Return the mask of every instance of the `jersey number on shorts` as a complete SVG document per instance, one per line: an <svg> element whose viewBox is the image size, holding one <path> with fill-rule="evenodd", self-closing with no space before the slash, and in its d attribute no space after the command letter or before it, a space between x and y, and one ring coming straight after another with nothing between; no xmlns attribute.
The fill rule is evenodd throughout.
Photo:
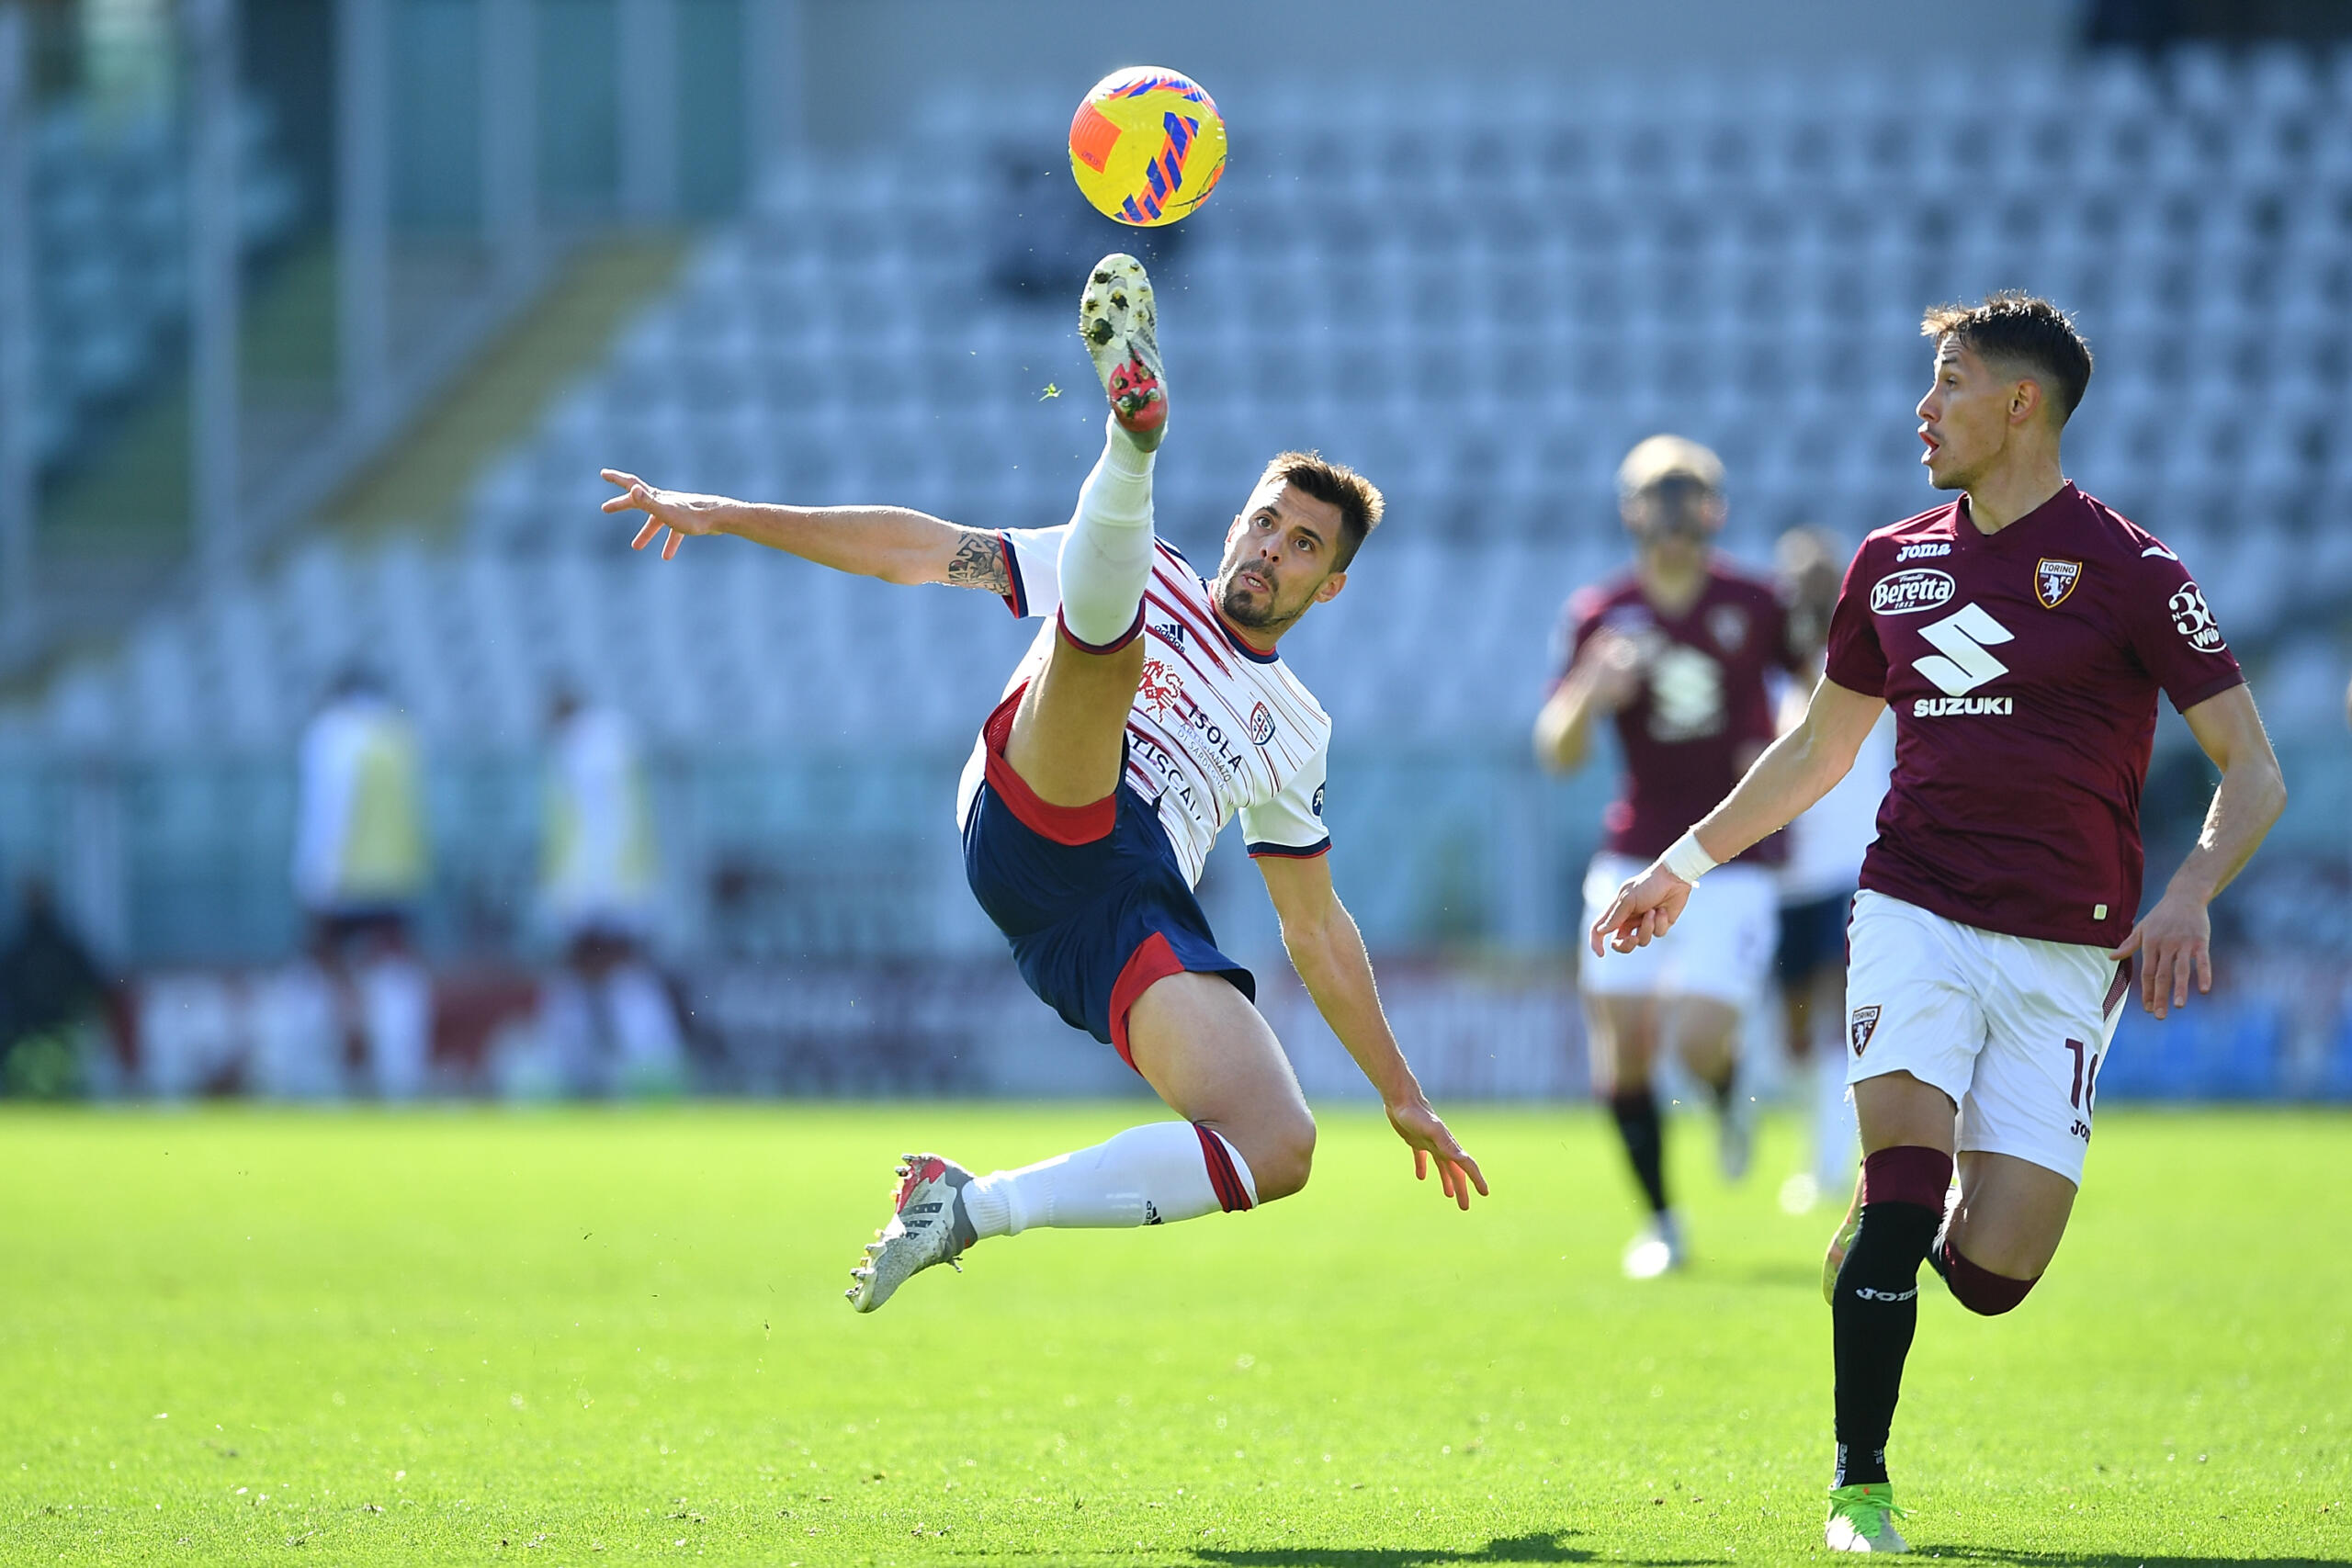
<svg viewBox="0 0 2352 1568"><path fill-rule="evenodd" d="M1986 649L2013 639L2013 634L1973 602L1954 614L1920 627L1920 635L1940 652L1917 660L1914 666L1938 687L1951 696L1961 696L2008 672L2008 667Z"/></svg>
<svg viewBox="0 0 2352 1568"><path fill-rule="evenodd" d="M2069 1038L2064 1043L2074 1056L2073 1080L2070 1094L2070 1105L2089 1114L2094 1110L2097 1074L2103 1056L2089 1051L2084 1042Z"/></svg>

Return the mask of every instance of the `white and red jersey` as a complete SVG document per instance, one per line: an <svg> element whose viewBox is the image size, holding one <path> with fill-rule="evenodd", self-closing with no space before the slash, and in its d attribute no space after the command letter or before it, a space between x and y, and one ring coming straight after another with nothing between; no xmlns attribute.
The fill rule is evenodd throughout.
<svg viewBox="0 0 2352 1568"><path fill-rule="evenodd" d="M1331 720L1278 654L1249 648L1218 618L1208 585L1174 547L1159 541L1143 609L1147 658L1130 716L1125 782L1155 808L1189 883L1196 886L1207 856L1226 821L1238 815L1250 855L1311 857L1327 852L1330 840L1320 818ZM1050 528L1001 532L1012 589L1003 597L1014 615L1046 622L1008 683L1008 692L1036 678L1057 630L1058 557L1068 525ZM965 822L984 778L985 742L977 743L959 786L957 815Z"/></svg>

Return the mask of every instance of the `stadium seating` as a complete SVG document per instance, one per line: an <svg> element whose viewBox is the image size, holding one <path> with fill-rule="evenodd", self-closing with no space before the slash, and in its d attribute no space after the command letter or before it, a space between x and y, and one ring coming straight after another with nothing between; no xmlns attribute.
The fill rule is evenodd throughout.
<svg viewBox="0 0 2352 1568"><path fill-rule="evenodd" d="M1404 637L1319 682L1341 708L1387 713L1412 734L1514 730L1543 654L1527 637L1562 589L1618 553L1609 477L1625 446L1656 427L1682 427L1719 446L1732 471L1735 547L1755 551L1787 523L1818 520L1852 536L1933 501L1916 475L1909 409L1922 386L1921 304L2024 284L2074 304L2101 358L2097 389L2070 433L2071 466L2086 484L2204 561L2215 606L2242 644L2352 590L2352 531L2320 526L2352 502L2352 447L2329 419L2352 356L2352 113L2341 75L2286 51L2239 62L2192 50L2154 65L2126 56L1940 87L1949 107L1922 129L1912 103L1879 77L1736 83L1569 101L1437 95L1395 132L1351 136L1312 94L1236 106L1237 164L1161 276L1181 423L1160 463L1162 528L1205 547L1255 463L1280 443L1315 444L1364 466L1391 494L1391 529L1356 601L1367 620L1391 618L1374 584L1442 616L1444 602L1402 587L1439 550L1463 599L1507 595L1477 626L1514 648L1461 704L1428 693L1424 650ZM1057 521L1094 443L1091 394L1044 399L1045 387L1084 378L1059 307L993 298L978 259L1006 223L986 172L885 162L800 170L753 217L711 243L683 288L641 321L608 365L481 482L476 538L518 551L608 547L594 469L614 460L681 486L833 500L888 495L986 525ZM942 110L943 125L981 118L970 104ZM877 686L899 686L887 660L866 666Z"/></svg>
<svg viewBox="0 0 2352 1568"><path fill-rule="evenodd" d="M1755 555L1782 525L1812 519L1853 536L1934 501L1913 470L1920 303L2026 284L2075 305L2100 358L2096 389L2069 434L2072 470L2207 566L2208 592L2242 647L2352 592L2352 447L2334 416L2352 359L2352 120L2343 76L2287 52L2236 62L2192 50L2154 65L2123 56L1940 88L1956 111L1928 121L1878 77L1736 83L1566 101L1441 95L1396 132L1344 137L1311 97L1287 94L1240 123L1238 164L1160 276L1180 423L1159 467L1162 530L1206 552L1252 469L1278 444L1315 444L1369 470L1392 499L1382 547L1297 659L1344 725L1428 739L1499 739L1521 728L1561 592L1621 558L1610 476L1626 446L1657 427L1682 428L1718 446L1731 468L1734 547ZM1060 308L991 294L978 259L1005 224L985 162L938 171L907 159L797 167L748 219L709 240L688 274L479 486L463 557L300 555L285 571L156 618L113 674L126 737L284 738L331 664L364 641L412 693L429 728L494 747L520 738L549 667L605 668L616 645L651 639L646 660L616 675L649 720L679 743L888 729L910 747L952 744L986 680L955 650L986 615L952 594L879 604L872 588L738 552L647 575L618 556L596 468L614 463L677 487L829 501L888 497L988 526L1058 522L1097 442L1094 395ZM2308 639L2280 697L2313 710L2335 702ZM483 656L462 681L433 655L455 642ZM1471 642L1455 660L1427 657L1439 625Z"/></svg>
<svg viewBox="0 0 2352 1568"><path fill-rule="evenodd" d="M1561 596L1623 560L1611 474L1634 439L1671 427L1714 444L1730 467L1731 548L1758 559L1779 528L1813 520L1851 536L1928 505L1909 412L1926 382L1921 305L2021 285L2074 307L2099 357L2093 391L2069 432L2069 469L2196 564L2233 643L2258 661L2269 719L2281 736L2337 730L2344 663L2330 626L2352 596L2352 445L2338 412L2352 376L2352 59L2187 51L2154 61L2121 53L1987 76L1945 62L1913 84L1860 73L1619 84L1582 95L1427 93L1383 130L1359 131L1339 85L1227 98L1236 152L1224 184L1157 269L1177 415L1159 471L1161 529L1204 562L1256 467L1280 445L1312 445L1364 468L1390 494L1389 521L1345 593L1285 648L1361 760L1333 811L1405 848L1411 869L1360 896L1373 931L1421 937L1492 929L1519 852L1499 847L1498 777L1522 761ZM967 134L975 123L1035 128L1020 157L1055 159L1066 104L941 103L894 156L795 163L744 219L711 235L680 281L478 481L461 545L353 549L322 539L155 613L118 656L57 681L39 705L0 713L0 749L280 754L335 667L361 658L385 672L440 754L518 758L535 739L548 682L566 676L626 705L670 756L887 754L951 767L1028 632L978 595L892 590L751 550L695 542L668 568L626 553L596 469L618 465L674 487L825 502L892 499L985 526L1057 523L1100 441L1100 405L1064 299L1005 291L989 258L1030 235L1003 195L1003 149ZM2233 1045L2184 1077L2234 1093ZM90 281L88 310L146 321ZM102 385L105 333L77 334Z"/></svg>
<svg viewBox="0 0 2352 1568"><path fill-rule="evenodd" d="M173 351L187 310L187 153L177 126L160 114L113 125L81 99L71 99L41 114L31 140L36 374L40 387L34 441L37 462L48 468L85 453L105 417L153 380L160 364ZM277 151L275 130L265 107L251 100L239 118L241 237L247 253L286 239L299 217L297 185Z"/></svg>

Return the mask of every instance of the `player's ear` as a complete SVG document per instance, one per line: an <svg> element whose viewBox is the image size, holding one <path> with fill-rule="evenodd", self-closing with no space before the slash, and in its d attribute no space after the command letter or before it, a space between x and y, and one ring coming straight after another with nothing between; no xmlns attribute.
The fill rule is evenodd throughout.
<svg viewBox="0 0 2352 1568"><path fill-rule="evenodd" d="M1328 604L1343 590L1348 575L1345 570L1338 570L1329 574L1315 592L1312 602L1317 604Z"/></svg>
<svg viewBox="0 0 2352 1568"><path fill-rule="evenodd" d="M2023 423L2041 409L2044 400L2038 381L2028 378L2013 382L2009 415L2012 423Z"/></svg>

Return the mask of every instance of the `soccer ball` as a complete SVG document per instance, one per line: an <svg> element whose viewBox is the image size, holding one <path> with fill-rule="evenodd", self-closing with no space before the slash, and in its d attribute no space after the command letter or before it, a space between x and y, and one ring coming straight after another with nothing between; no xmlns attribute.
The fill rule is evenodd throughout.
<svg viewBox="0 0 2352 1568"><path fill-rule="evenodd" d="M1196 209L1216 186L1227 159L1227 136L1222 119L1209 94L1182 74L1161 67L1136 67L1116 72L1096 84L1079 106L1069 132L1071 167L1076 183L1090 203L1109 218L1133 226L1156 227L1173 223Z"/></svg>

